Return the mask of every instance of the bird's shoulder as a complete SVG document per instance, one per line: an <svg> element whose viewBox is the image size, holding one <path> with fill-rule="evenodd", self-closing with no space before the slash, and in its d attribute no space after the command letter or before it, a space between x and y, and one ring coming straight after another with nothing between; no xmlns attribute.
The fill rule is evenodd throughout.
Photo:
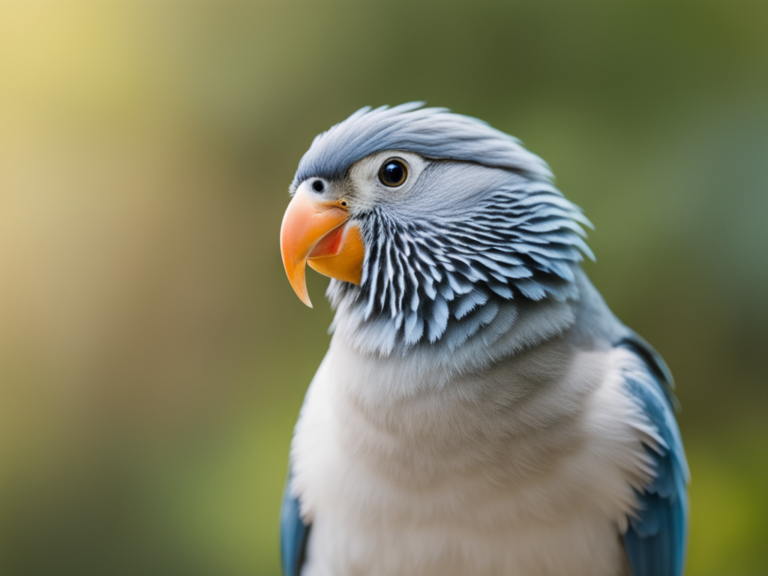
<svg viewBox="0 0 768 576"><path fill-rule="evenodd" d="M660 355L635 332L629 332L616 343L616 347L626 349L636 361L622 372L625 389L646 416L655 431L655 437L644 444L646 453L653 466L654 476L651 482L637 491L638 505L636 516L632 517L624 537L624 541L633 576L681 576L683 569L687 536L687 485L689 473L679 430L674 414L676 403L672 392L673 382L669 370Z"/></svg>
<svg viewBox="0 0 768 576"><path fill-rule="evenodd" d="M681 438L675 415L678 404L674 396L674 382L670 371L660 354L646 341L618 320L610 310L600 294L582 272L579 281L580 298L575 309L576 320L568 336L574 346L587 349L608 347L611 352L620 354L625 360L616 365L617 377L623 392L641 412L650 427L651 433L643 443L647 458L653 470L653 479L636 492L638 504L635 516L631 517L624 537L624 541L633 576L679 576L683 571L687 533L687 485L689 473Z"/></svg>

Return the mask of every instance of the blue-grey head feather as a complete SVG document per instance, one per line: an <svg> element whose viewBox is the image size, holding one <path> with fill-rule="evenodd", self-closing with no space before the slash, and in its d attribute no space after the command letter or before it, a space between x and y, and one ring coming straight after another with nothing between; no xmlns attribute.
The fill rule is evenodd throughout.
<svg viewBox="0 0 768 576"><path fill-rule="evenodd" d="M317 138L301 161L292 188L311 176L343 181L354 163L374 153L389 150L415 152L431 161L418 180L414 193L396 202L382 201L352 217L362 230L366 249L361 286L332 279L327 295L347 325L347 331L360 349L385 355L423 345L443 345L452 350L469 339L477 337L500 316L514 322L518 302L550 300L564 302L578 298L578 285L574 280L582 254L593 257L584 240L583 225L591 226L578 207L566 200L552 184L548 166L516 140L482 122L441 109L423 108L417 103L390 108L362 109Z"/></svg>
<svg viewBox="0 0 768 576"><path fill-rule="evenodd" d="M293 182L294 187L308 177L320 177L332 180L341 178L353 163L371 154L384 150L408 150L429 158L460 160L519 172L529 178L547 181L553 176L546 164L537 156L526 150L517 139L491 127L483 121L453 113L443 108L421 108L422 102L413 102L390 108L385 106L374 109L364 107L342 122L316 137L310 148L302 158Z"/></svg>

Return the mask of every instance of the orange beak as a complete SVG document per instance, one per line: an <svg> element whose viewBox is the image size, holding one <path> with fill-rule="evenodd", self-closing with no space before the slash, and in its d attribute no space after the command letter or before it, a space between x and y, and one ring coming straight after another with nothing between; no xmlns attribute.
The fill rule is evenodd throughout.
<svg viewBox="0 0 768 576"><path fill-rule="evenodd" d="M285 212L281 229L281 250L283 262L288 278L296 294L307 306L312 307L306 286L305 267L307 263L318 272L327 276L360 285L364 255L364 247L358 226L348 224L349 214L342 201L326 202L317 201L301 186L297 191Z"/></svg>

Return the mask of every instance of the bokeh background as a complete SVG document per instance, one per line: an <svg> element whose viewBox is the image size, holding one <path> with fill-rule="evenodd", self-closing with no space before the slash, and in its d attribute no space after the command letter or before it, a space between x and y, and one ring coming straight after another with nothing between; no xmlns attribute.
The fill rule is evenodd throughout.
<svg viewBox="0 0 768 576"><path fill-rule="evenodd" d="M748 0L540 1L188 1L0 1L0 573L11 576L223 576L278 575L278 515L289 441L303 393L328 344L331 314L322 297L326 279L310 275L315 310L302 307L283 275L277 237L293 171L314 136L362 106L420 100L479 117L518 137L553 166L561 190L584 208L596 227L589 239L598 259L586 269L615 312L663 353L676 376L683 410L679 416L693 475L688 576L768 574L768 399L766 373L768 309L768 3Z"/></svg>

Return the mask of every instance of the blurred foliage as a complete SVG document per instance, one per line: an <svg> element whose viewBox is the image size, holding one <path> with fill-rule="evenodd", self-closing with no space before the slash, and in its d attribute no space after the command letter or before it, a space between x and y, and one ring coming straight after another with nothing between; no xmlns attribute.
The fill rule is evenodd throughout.
<svg viewBox="0 0 768 576"><path fill-rule="evenodd" d="M277 522L289 440L304 391L327 346L328 308L305 309L291 292L281 267L277 239L288 183L312 137L363 105L422 100L481 118L518 137L552 164L562 191L582 206L597 227L590 240L599 261L586 267L616 313L657 347L675 372L683 411L679 417L692 468L689 576L766 574L768 431L766 379L768 159L768 3L753 1L436 1L92 1L1 0L0 7L0 574L17 575L278 575ZM319 304L325 280L312 274L310 290Z"/></svg>

